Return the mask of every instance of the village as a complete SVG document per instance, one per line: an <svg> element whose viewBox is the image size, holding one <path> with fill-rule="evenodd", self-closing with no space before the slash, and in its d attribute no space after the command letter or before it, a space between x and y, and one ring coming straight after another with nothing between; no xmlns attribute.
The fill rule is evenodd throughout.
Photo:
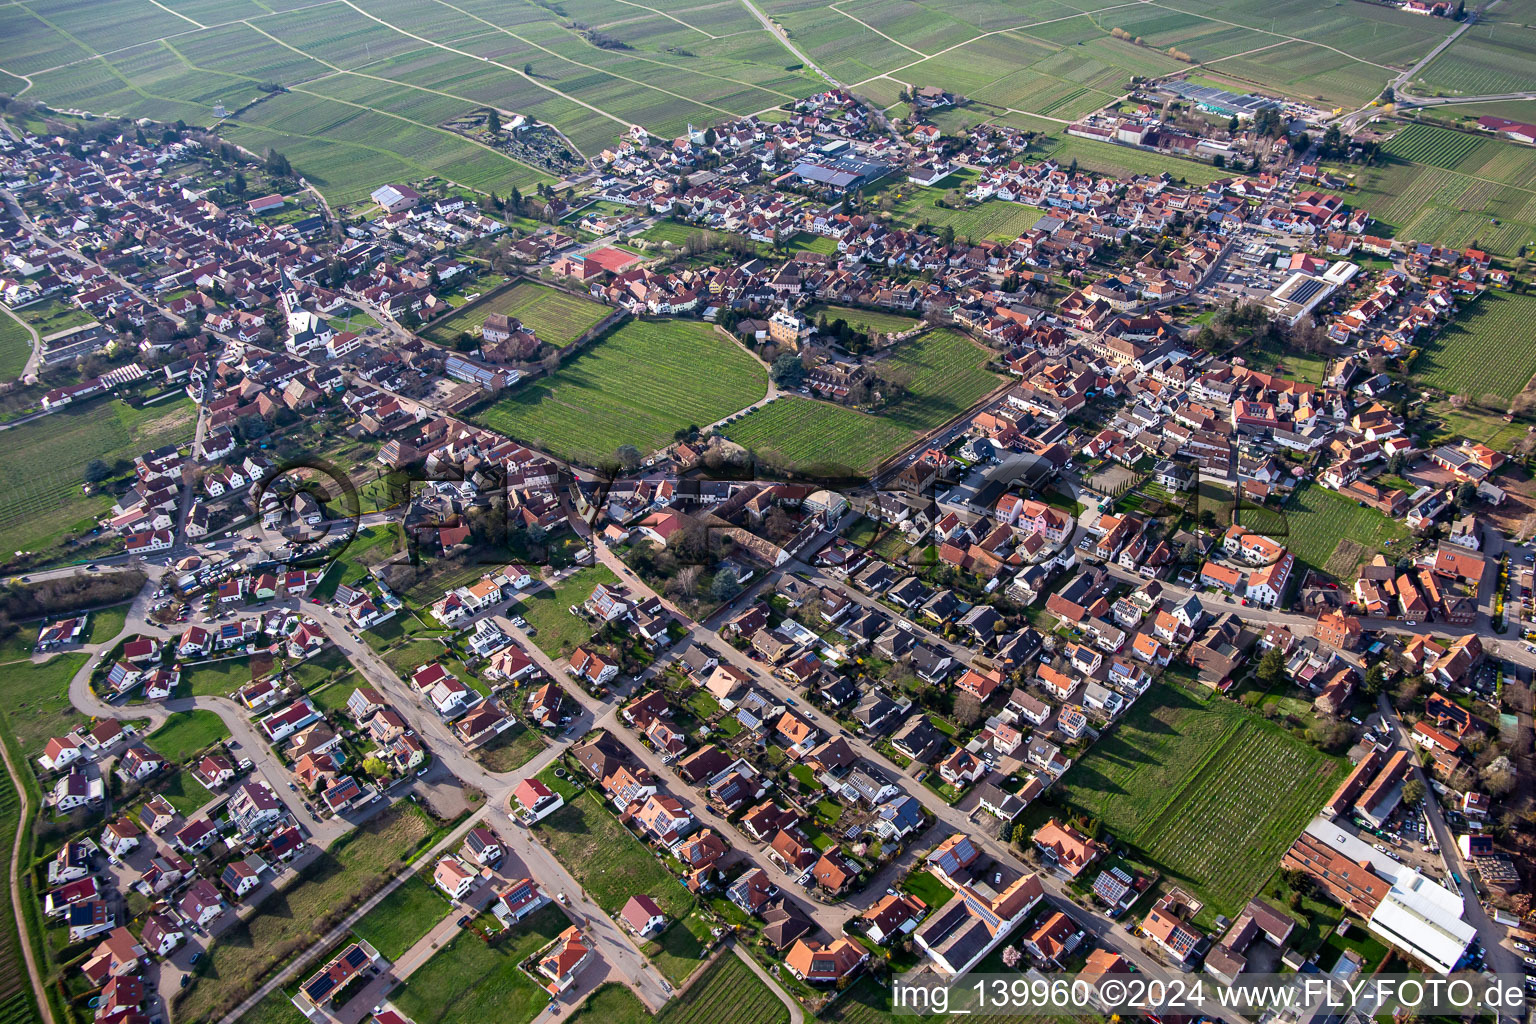
<svg viewBox="0 0 1536 1024"><path fill-rule="evenodd" d="M576 1007L610 981L656 1012L707 963L738 957L794 1014L819 1012L894 975L1049 972L1081 978L1389 970L1525 972L1535 965L1527 878L1532 588L1530 432L1501 448L1454 429L1432 431L1415 357L1527 283L1488 251L1380 236L1311 149L1265 144L1258 126L1318 113L1200 86L1071 125L1092 143L1202 159L1202 175L1108 175L1029 155L1029 133L999 125L895 133L845 89L803 99L777 123L745 117L659 141L640 129L556 188L514 199L406 182L380 184L365 215L341 220L302 189L228 202L207 139L133 134L71 141L15 132L3 142L5 300L68 306L87 322L38 341L25 429L106 408L187 408L186 436L85 471L91 515L56 557L17 552L12 583L121 579L127 610L104 638L97 609L48 616L26 642L34 660L83 654L67 702L88 720L27 747L50 823L46 864L31 872L63 1003L102 1024L233 1018L275 998L315 1021L402 1023L452 992L453 957L491 957L530 1020ZM1007 210L1010 238L933 223L902 204L938 192L969 215ZM1231 116L1219 139L1163 119L1176 102ZM324 893L314 932L275 923L301 892ZM697 420L656 410L687 391L699 398ZM355 853L400 829L410 843ZM322 890L329 869L357 887ZM1160 759L1154 778L1122 766Z"/></svg>

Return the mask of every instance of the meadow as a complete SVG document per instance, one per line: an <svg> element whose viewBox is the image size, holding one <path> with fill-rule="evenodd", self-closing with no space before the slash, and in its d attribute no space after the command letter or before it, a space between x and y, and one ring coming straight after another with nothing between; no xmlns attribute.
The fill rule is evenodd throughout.
<svg viewBox="0 0 1536 1024"><path fill-rule="evenodd" d="M451 345L463 333L477 334L488 315L499 313L519 320L542 341L555 347L565 347L579 338L612 312L611 308L588 298L527 281L518 282L477 303L471 308L452 314L425 332L426 337L440 344Z"/></svg>
<svg viewBox="0 0 1536 1024"><path fill-rule="evenodd" d="M1232 704L1211 696L1208 704L1176 685L1159 685L1140 700L1115 728L1076 762L1061 781L1061 804L1100 820L1109 834L1140 849L1159 869L1203 898L1202 923L1221 913L1232 917L1271 873L1274 863L1330 793L1338 775L1336 761Z"/></svg>
<svg viewBox="0 0 1536 1024"><path fill-rule="evenodd" d="M536 835L571 873L588 897L607 913L614 916L635 893L647 893L673 921L685 915L693 904L691 895L631 832L620 823L594 789L588 787L538 824Z"/></svg>
<svg viewBox="0 0 1536 1024"><path fill-rule="evenodd" d="M842 318L851 327L862 332L901 333L918 325L918 321L910 317L890 313L819 303L806 308L805 315L809 321L818 322L823 315L830 323Z"/></svg>
<svg viewBox="0 0 1536 1024"><path fill-rule="evenodd" d="M550 375L523 386L476 413L474 418L487 427L571 461L592 465L611 461L618 447L631 444L645 454L671 443L677 430L708 425L763 398L767 389L767 371L755 357L707 325L682 321L629 321L592 343Z"/></svg>
<svg viewBox="0 0 1536 1024"><path fill-rule="evenodd" d="M30 355L32 347L31 337L25 326L12 315L9 310L0 310L0 380L9 381L20 377Z"/></svg>
<svg viewBox="0 0 1536 1024"><path fill-rule="evenodd" d="M68 406L48 416L12 428L0 453L0 552L47 549L68 532L87 532L96 526L96 517L111 508L112 499L105 494L85 495L81 491L85 466L95 458L125 469L136 455L165 444L184 444L191 440L196 420L192 400L181 398L136 409L117 399Z"/></svg>

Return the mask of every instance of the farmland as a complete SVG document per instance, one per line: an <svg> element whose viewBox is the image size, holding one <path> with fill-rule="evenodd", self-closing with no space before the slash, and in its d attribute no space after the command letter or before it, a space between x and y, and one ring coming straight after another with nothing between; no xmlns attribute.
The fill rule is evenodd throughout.
<svg viewBox="0 0 1536 1024"><path fill-rule="evenodd" d="M728 1019L735 1024L785 1024L788 1020L788 1011L774 993L765 985L731 951L725 951L684 994L668 1002L661 1012L652 1016L627 987L616 984L604 985L593 992L571 1018L574 1024L711 1024Z"/></svg>
<svg viewBox="0 0 1536 1024"><path fill-rule="evenodd" d="M1414 93L1436 96L1503 94L1528 90L1536 75L1536 28L1510 17L1518 9L1509 5L1501 5L1486 12L1478 22L1424 69L1414 83Z"/></svg>
<svg viewBox="0 0 1536 1024"><path fill-rule="evenodd" d="M766 370L756 358L706 325L679 321L631 321L591 344L551 375L523 387L482 410L476 417L483 425L572 461L595 464L610 460L618 447L628 444L648 453L672 442L676 431L692 426L704 427L761 399L766 394Z"/></svg>
<svg viewBox="0 0 1536 1024"><path fill-rule="evenodd" d="M1385 144L1383 159L1376 166L1343 170L1354 182L1348 200L1369 210L1374 219L1391 227L1397 239L1430 241L1453 246L1473 244L1495 254L1511 256L1536 236L1536 151L1482 135L1474 135L1424 124L1409 124Z"/></svg>
<svg viewBox="0 0 1536 1024"><path fill-rule="evenodd" d="M1455 320L1423 348L1412 369L1419 383L1450 393L1464 395L1474 401L1491 394L1507 401L1524 389L1536 373L1536 338L1530 329L1536 314L1536 298L1490 290L1472 302L1463 305Z"/></svg>
<svg viewBox="0 0 1536 1024"><path fill-rule="evenodd" d="M909 317L888 313L827 304L817 304L806 308L805 315L810 320L817 323L823 315L830 323L842 318L853 328L861 332L900 333L917 326L918 321Z"/></svg>
<svg viewBox="0 0 1536 1024"><path fill-rule="evenodd" d="M0 310L0 381L14 380L21 375L30 354L32 345L30 336L25 326L6 310Z"/></svg>
<svg viewBox="0 0 1536 1024"><path fill-rule="evenodd" d="M1336 780L1336 762L1273 726L1222 700L1204 704L1181 688L1163 684L1144 697L1110 734L1099 741L1062 779L1064 806L1100 819L1109 833L1141 849L1159 868L1206 900L1203 918L1235 914L1273 869L1273 864L1323 802ZM1232 845L1229 836L1244 836L1239 848Z"/></svg>
<svg viewBox="0 0 1536 1024"><path fill-rule="evenodd" d="M488 314L500 313L519 320L543 342L559 348L569 345L601 321L611 312L610 308L587 298L526 281L520 281L467 309L456 313L433 325L424 335L440 344L451 344L463 333L477 334Z"/></svg>
<svg viewBox="0 0 1536 1024"><path fill-rule="evenodd" d="M1285 534L1276 540L1287 545L1299 561L1310 567L1341 576L1351 571L1362 561L1379 551L1389 551L1386 541L1402 542L1409 533L1404 525L1371 508L1358 506L1355 502L1335 492L1316 485L1301 487L1283 509Z"/></svg>
<svg viewBox="0 0 1536 1024"><path fill-rule="evenodd" d="M725 428L726 435L770 464L829 479L866 475L918 437L917 433L934 429L967 409L1002 381L986 369L987 353L958 332L940 329L899 344L886 361L906 380L906 393L876 414L791 396L774 401Z"/></svg>
<svg viewBox="0 0 1536 1024"><path fill-rule="evenodd" d="M510 939L492 947L476 935L462 931L411 976L392 998L402 1012L418 1024L480 1024L492 1020L520 1024L533 1019L547 1004L550 996L521 968L520 963L546 945L571 923L556 905L546 906L515 925Z"/></svg>
<svg viewBox="0 0 1536 1024"><path fill-rule="evenodd" d="M125 465L142 452L166 444L183 444L191 439L194 423L192 402L185 398L136 409L119 399L67 407L44 418L12 428L0 457L0 551L41 550L52 546L66 533L88 531L96 525L96 517L111 507L111 498L105 495L81 494L84 467L93 459Z"/></svg>
<svg viewBox="0 0 1536 1024"><path fill-rule="evenodd" d="M975 172L966 170L951 175L933 187L920 187L906 181L890 187L895 204L892 212L896 221L916 227L927 225L932 231L950 227L959 238L979 241L987 239L1011 241L1030 228L1044 212L1037 208L1022 204L993 199L967 204L962 196L977 176Z"/></svg>

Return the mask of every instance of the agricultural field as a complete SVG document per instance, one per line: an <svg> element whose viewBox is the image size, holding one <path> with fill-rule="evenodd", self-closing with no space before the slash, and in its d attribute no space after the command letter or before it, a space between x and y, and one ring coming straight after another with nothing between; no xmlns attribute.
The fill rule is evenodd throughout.
<svg viewBox="0 0 1536 1024"><path fill-rule="evenodd" d="M755 357L708 325L682 321L629 321L586 347L553 374L521 387L474 415L484 426L568 460L593 465L611 461L619 446L633 445L645 454L671 443L678 429L707 426L763 398L767 389L767 371Z"/></svg>
<svg viewBox="0 0 1536 1024"><path fill-rule="evenodd" d="M894 203L892 214L895 222L914 227L928 226L934 232L950 226L959 239L1011 241L1032 227L1044 211L1028 205L993 199L968 204L963 196L978 175L973 171L965 170L953 174L932 187L923 187L904 181L891 186L887 191ZM946 206L936 205L942 200Z"/></svg>
<svg viewBox="0 0 1536 1024"><path fill-rule="evenodd" d="M1489 394L1508 401L1525 388L1536 373L1536 336L1530 327L1536 319L1536 297L1489 290L1473 301L1463 304L1455 320L1424 346L1412 368L1415 379L1421 384L1476 401Z"/></svg>
<svg viewBox="0 0 1536 1024"><path fill-rule="evenodd" d="M812 322L818 322L823 315L830 323L843 318L853 329L866 333L876 332L888 334L901 333L916 326L918 321L910 317L885 312L860 309L850 307L818 303L805 309L805 317Z"/></svg>
<svg viewBox="0 0 1536 1024"><path fill-rule="evenodd" d="M1421 240L1456 246L1473 244L1499 256L1513 256L1536 236L1536 151L1483 135L1475 135L1426 124L1408 124L1385 144L1382 159L1376 166L1339 168L1351 184L1345 200L1369 211L1374 220L1390 228L1395 237L1407 241Z"/></svg>
<svg viewBox="0 0 1536 1024"><path fill-rule="evenodd" d="M1299 561L1310 567L1344 579L1362 562L1378 552L1391 553L1389 542L1400 545L1409 535L1404 525L1371 508L1361 506L1334 491L1313 484L1301 487L1283 509L1284 536L1275 531L1277 541L1286 544Z"/></svg>
<svg viewBox="0 0 1536 1024"><path fill-rule="evenodd" d="M452 314L426 331L424 336L440 344L451 345L464 332L476 334L489 314L500 313L519 320L543 342L556 347L565 347L579 338L612 312L611 308L587 298L543 285L521 281L481 301L471 308Z"/></svg>
<svg viewBox="0 0 1536 1024"><path fill-rule="evenodd" d="M960 414L1003 381L985 367L989 354L958 332L942 328L901 343L885 361L906 376L906 393L892 404L873 414L838 405L791 396L775 400L723 429L729 440L750 449L769 464L832 480L865 476L925 432Z"/></svg>
<svg viewBox="0 0 1536 1024"><path fill-rule="evenodd" d="M1464 33L1422 71L1412 84L1413 94L1433 96L1493 95L1527 91L1536 79L1536 29L1530 22L1530 6L1506 3L1484 11L1475 25Z"/></svg>
<svg viewBox="0 0 1536 1024"><path fill-rule="evenodd" d="M405 858L433 837L437 825L414 803L400 802L341 838L305 869L302 879L264 901L262 913L227 930L206 955L207 964L193 985L175 994L172 1011L181 1019L216 1019L256 987L258 981L285 959L291 943L305 945L319 939L368 890L378 886L401 870Z"/></svg>
<svg viewBox="0 0 1536 1024"><path fill-rule="evenodd" d="M693 900L690 894L632 833L623 826L593 789L587 788L537 825L536 835L568 869L584 891L605 913L616 914L633 894L644 892L652 897L669 918L676 920L687 914Z"/></svg>
<svg viewBox="0 0 1536 1024"><path fill-rule="evenodd" d="M1173 880L1188 886L1205 901L1202 924L1222 913L1231 918L1268 877L1281 852L1292 842L1332 790L1339 774L1337 762L1232 704L1214 699L1207 705L1179 687L1161 684L1140 701L1112 732L1078 760L1062 780L1062 802L1067 808L1100 819L1108 833L1135 846ZM1229 841L1234 834L1245 838L1238 848Z"/></svg>
<svg viewBox="0 0 1536 1024"><path fill-rule="evenodd" d="M616 984L604 985L595 990L570 1018L574 1024L708 1024L728 1020L735 1024L786 1024L789 1018L788 1011L772 990L762 983L730 950L721 954L684 994L668 1002L659 1014L651 1015L627 987Z"/></svg>
<svg viewBox="0 0 1536 1024"><path fill-rule="evenodd" d="M915 439L915 434L885 419L839 405L791 396L773 401L722 429L728 439L755 452L760 459L772 465L790 468L799 473L834 480L866 476Z"/></svg>
<svg viewBox="0 0 1536 1024"><path fill-rule="evenodd" d="M27 550L44 551L68 533L88 532L96 526L97 517L112 507L110 495L82 495L83 473L87 463L96 458L125 469L140 453L165 444L184 444L192 439L196 415L191 399L182 398L136 409L117 399L66 407L58 412L11 429L0 455L0 553Z"/></svg>
<svg viewBox="0 0 1536 1024"><path fill-rule="evenodd" d="M557 905L545 906L514 926L511 938L493 947L475 934L462 931L411 976L391 997L402 1013L418 1024L482 1024L490 1020L521 1024L531 1020L547 1007L550 997L519 965L551 941L571 923Z"/></svg>

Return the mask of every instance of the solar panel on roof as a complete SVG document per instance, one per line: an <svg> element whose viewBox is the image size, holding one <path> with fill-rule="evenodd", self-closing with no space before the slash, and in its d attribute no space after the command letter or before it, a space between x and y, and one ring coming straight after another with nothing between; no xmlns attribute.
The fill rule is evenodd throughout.
<svg viewBox="0 0 1536 1024"><path fill-rule="evenodd" d="M1304 304L1323 287L1323 282L1316 279L1309 279L1300 283L1290 297L1290 301L1299 304Z"/></svg>
<svg viewBox="0 0 1536 1024"><path fill-rule="evenodd" d="M333 986L333 982L328 972L311 980L305 989L306 993L312 1001L318 1003L330 992Z"/></svg>

